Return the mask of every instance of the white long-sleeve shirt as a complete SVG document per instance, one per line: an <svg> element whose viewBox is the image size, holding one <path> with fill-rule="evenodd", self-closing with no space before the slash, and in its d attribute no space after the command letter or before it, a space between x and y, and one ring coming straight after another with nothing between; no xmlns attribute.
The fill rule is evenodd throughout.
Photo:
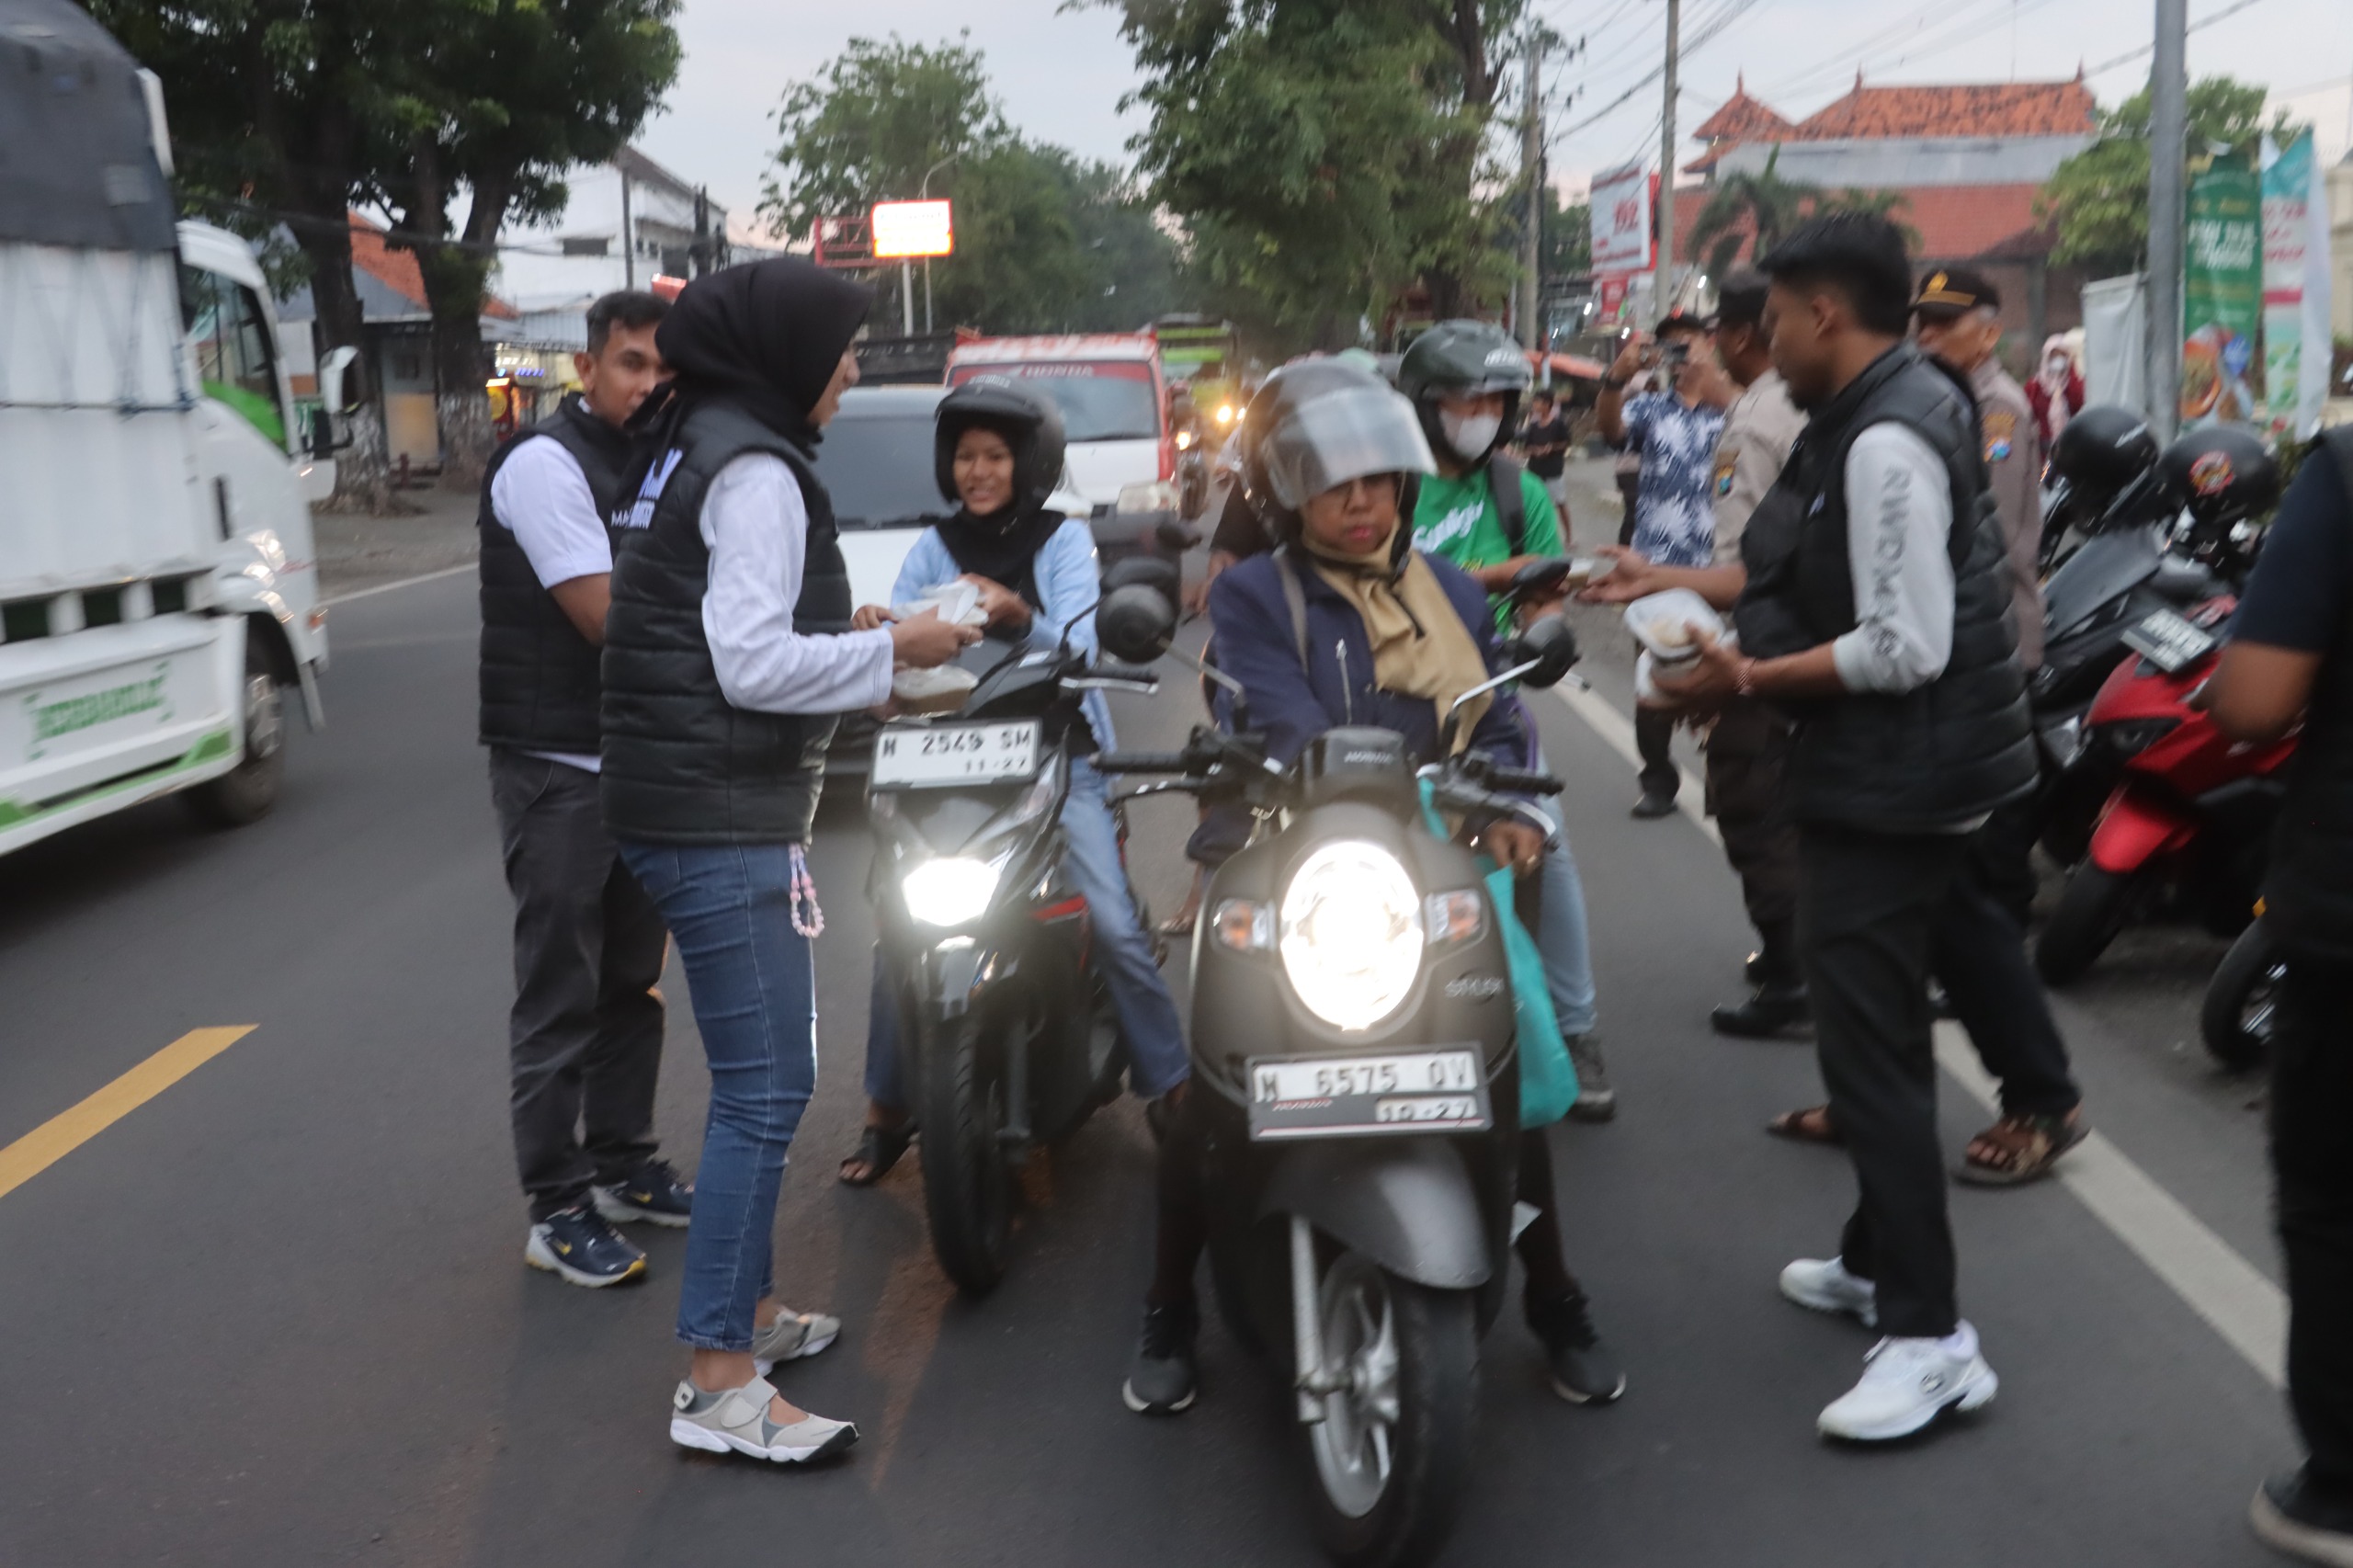
<svg viewBox="0 0 2353 1568"><path fill-rule="evenodd" d="M1955 611L1955 583L1948 546L1954 517L1945 464L1919 434L1898 423L1881 423L1864 429L1849 449L1846 470L1848 551L1858 625L1833 642L1833 661L1847 691L1900 694L1925 685L1943 673L1951 653Z"/></svg>
<svg viewBox="0 0 2353 1568"><path fill-rule="evenodd" d="M890 630L803 636L793 629L793 608L802 590L808 513L799 486L786 462L770 453L746 453L729 461L706 489L699 528L711 553L700 617L722 694L733 707L777 713L824 714L849 712L881 704L890 699L893 665Z"/></svg>

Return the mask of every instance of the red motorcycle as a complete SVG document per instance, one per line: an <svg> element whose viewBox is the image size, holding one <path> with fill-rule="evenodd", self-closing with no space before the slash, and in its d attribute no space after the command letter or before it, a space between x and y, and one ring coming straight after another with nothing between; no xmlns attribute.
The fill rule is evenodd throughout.
<svg viewBox="0 0 2353 1568"><path fill-rule="evenodd" d="M2122 662L2101 687L2085 721L2096 738L2124 758L2122 780L2111 794L2092 835L2088 858L2073 872L2036 945L2036 967L2048 984L2063 984L2083 974L2130 921L2149 911L2170 908L2229 937L2246 926L2256 899L2269 833L2283 787L2281 772L2296 746L2295 733L2264 746L2230 742L2189 700L2211 675L2222 646L2216 629L2235 608L2235 599L2223 595L2184 615L2167 608L2152 611L2127 634L2125 643L2141 656Z"/></svg>

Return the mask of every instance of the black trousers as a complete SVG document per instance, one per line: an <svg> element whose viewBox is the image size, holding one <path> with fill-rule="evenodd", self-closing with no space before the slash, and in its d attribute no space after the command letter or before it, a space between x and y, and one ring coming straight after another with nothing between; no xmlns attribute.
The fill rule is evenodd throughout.
<svg viewBox="0 0 2353 1568"><path fill-rule="evenodd" d="M2310 1477L2316 1488L2353 1498L2353 968L2291 955L2273 1034L2270 1118L2278 1220L2286 1266L2290 1307L2287 1370L2290 1406L2310 1452Z"/></svg>
<svg viewBox="0 0 2353 1568"><path fill-rule="evenodd" d="M1634 721L1638 753L1643 761L1638 776L1643 793L1673 800L1679 791L1680 773L1671 756L1671 743L1675 723L1673 716L1657 710L1637 707Z"/></svg>
<svg viewBox="0 0 2353 1568"><path fill-rule="evenodd" d="M1765 943L1768 959L1793 962L1794 953L1774 951L1788 939L1795 917L1798 854L1796 827L1788 811L1783 783L1790 741L1790 727L1768 706L1752 699L1736 699L1724 705L1710 733L1705 751L1707 806L1716 821L1727 858L1740 880L1747 915Z"/></svg>
<svg viewBox="0 0 2353 1568"><path fill-rule="evenodd" d="M1841 1244L1849 1271L1877 1283L1880 1331L1897 1337L1942 1336L1958 1323L1954 1254L1947 1210L1947 1183L1936 1118L1936 1072L1926 981L1934 967L1980 1041L2022 1038L2058 1042L2048 1007L2026 960L2018 927L1986 888L1971 835L1874 834L1809 823L1799 829L1798 939L1815 1019L1819 1057L1833 1112L1857 1171L1859 1197ZM2018 1060L1988 1058L1989 1068L2026 1081L2035 1062L2023 1052Z"/></svg>
<svg viewBox="0 0 2353 1568"><path fill-rule="evenodd" d="M2022 835L2017 808L2005 808L1969 839L1950 892L1938 911L1932 929L1931 972L1943 985L1956 1018L1967 1032L1984 1069L1999 1083L2001 1107L2006 1116L2063 1116L2080 1104L2081 1096L2043 987L2025 955L2026 923L2015 880L2021 873L2031 882L2025 852L2031 842L2031 814Z"/></svg>
<svg viewBox="0 0 2353 1568"><path fill-rule="evenodd" d="M655 1153L653 1117L664 1038L663 1005L653 990L664 967L667 934L654 905L622 863L602 821L597 776L567 765L493 747L489 767L506 878L515 904L514 951L517 994L510 1016L511 1114L518 1169L534 1221L587 1199L591 1184L615 1184L636 1173Z"/></svg>

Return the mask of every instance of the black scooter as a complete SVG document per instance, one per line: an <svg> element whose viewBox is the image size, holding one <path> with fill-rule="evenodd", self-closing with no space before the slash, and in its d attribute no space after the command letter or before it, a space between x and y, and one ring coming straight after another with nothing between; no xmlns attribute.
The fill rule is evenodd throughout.
<svg viewBox="0 0 2353 1568"><path fill-rule="evenodd" d="M1347 727L1324 733L1288 768L1272 768L1244 712L1233 735L1198 728L1181 754L1102 756L1104 770L1179 775L1139 792L1172 790L1248 806L1258 829L1211 881L1194 937L1190 1031L1196 1114L1207 1115L1200 1174L1210 1217L1210 1259L1222 1315L1241 1342L1286 1359L1313 1473L1315 1526L1329 1554L1350 1568L1396 1568L1427 1561L1442 1544L1471 1476L1480 1340L1504 1302L1518 1156L1519 1066L1506 950L1479 868L1469 852L1424 828L1420 790L1426 783L1438 810L1472 813L1524 809L1526 795L1558 792L1561 781L1468 756L1415 770L1397 733ZM1480 688L1557 683L1576 656L1566 623L1548 617L1514 645L1514 667ZM1134 663L1165 651L1172 621L1107 601L1097 622L1106 648Z"/></svg>
<svg viewBox="0 0 2353 1568"><path fill-rule="evenodd" d="M1093 918L1064 874L1061 810L1068 793L1073 739L1084 731L1079 699L1091 688L1153 693L1158 679L1148 671L1097 669L1065 643L1055 652L1007 655L986 672L953 718L892 720L875 736L867 798L876 843L870 891L886 982L896 1000L902 1064L915 1120L930 1234L941 1267L965 1293L983 1295L1000 1283L1006 1267L1018 1168L1036 1146L1063 1139L1117 1094L1129 1055L1104 984L1090 964Z"/></svg>

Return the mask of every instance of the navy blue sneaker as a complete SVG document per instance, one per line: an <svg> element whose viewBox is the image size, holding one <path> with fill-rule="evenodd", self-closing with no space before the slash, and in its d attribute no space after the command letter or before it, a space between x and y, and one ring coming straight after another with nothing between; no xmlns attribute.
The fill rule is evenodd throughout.
<svg viewBox="0 0 2353 1568"><path fill-rule="evenodd" d="M555 1212L531 1226L525 1259L531 1267L554 1273L570 1283L590 1288L601 1288L642 1277L648 1268L644 1254L622 1237L589 1205L583 1203Z"/></svg>
<svg viewBox="0 0 2353 1568"><path fill-rule="evenodd" d="M657 1159L647 1163L636 1175L622 1182L592 1189L596 1211L612 1224L642 1221L671 1228L683 1228L689 1224L693 1187L682 1181L668 1162Z"/></svg>

